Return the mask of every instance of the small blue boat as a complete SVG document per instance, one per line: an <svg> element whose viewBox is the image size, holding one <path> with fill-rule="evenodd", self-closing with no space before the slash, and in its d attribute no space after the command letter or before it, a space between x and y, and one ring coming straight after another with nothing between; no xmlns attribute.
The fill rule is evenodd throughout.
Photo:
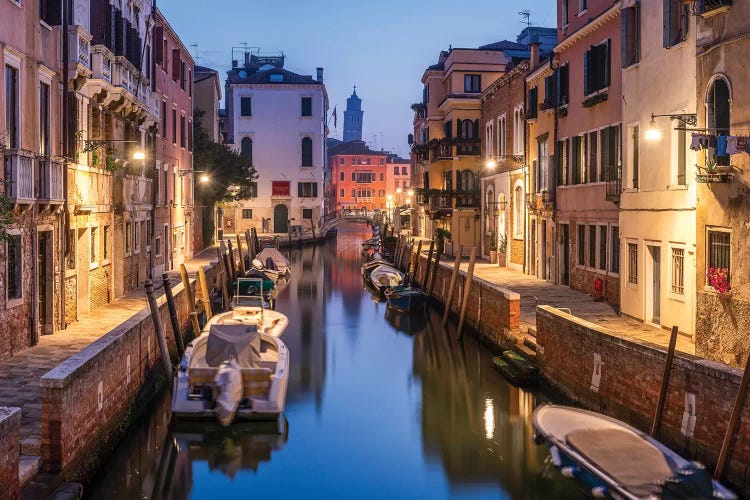
<svg viewBox="0 0 750 500"><path fill-rule="evenodd" d="M388 303L388 306L399 311L406 312L410 312L419 308L424 307L427 298L427 294L420 290L407 285L408 286L396 286L385 289L384 294Z"/></svg>
<svg viewBox="0 0 750 500"><path fill-rule="evenodd" d="M620 421L594 412L557 405L541 405L534 410L532 422L536 432L536 443L546 442L550 450L552 462L566 477L574 478L589 488L594 497L634 499L653 498L683 498L736 499L736 495L711 477L702 465L685 459L652 437Z"/></svg>

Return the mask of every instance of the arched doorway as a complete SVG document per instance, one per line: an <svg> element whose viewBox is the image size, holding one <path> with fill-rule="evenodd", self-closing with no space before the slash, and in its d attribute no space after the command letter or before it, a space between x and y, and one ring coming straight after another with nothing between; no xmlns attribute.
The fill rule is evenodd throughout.
<svg viewBox="0 0 750 500"><path fill-rule="evenodd" d="M281 204L274 206L274 233L288 233L288 206Z"/></svg>

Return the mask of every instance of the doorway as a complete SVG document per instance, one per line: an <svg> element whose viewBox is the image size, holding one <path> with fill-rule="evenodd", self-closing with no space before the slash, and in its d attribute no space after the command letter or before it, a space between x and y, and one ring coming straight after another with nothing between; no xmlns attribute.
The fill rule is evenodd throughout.
<svg viewBox="0 0 750 500"><path fill-rule="evenodd" d="M288 206L281 204L274 206L274 233L288 233Z"/></svg>
<svg viewBox="0 0 750 500"><path fill-rule="evenodd" d="M541 221L541 269L542 279L547 280L548 276L547 275L547 226L546 222L543 218Z"/></svg>
<svg viewBox="0 0 750 500"><path fill-rule="evenodd" d="M651 297L650 306L651 312L650 317L650 321L655 324L660 324L660 303L661 299L660 286L660 247L656 246L648 246L651 259Z"/></svg>
<svg viewBox="0 0 750 500"><path fill-rule="evenodd" d="M569 224L561 224L560 226L561 248L560 246L561 265L560 284L562 285L569 286L569 276L570 264L569 259L570 245Z"/></svg>
<svg viewBox="0 0 750 500"><path fill-rule="evenodd" d="M52 250L52 242L51 231L38 231L36 255L37 259L36 266L37 298L37 321L35 327L32 331L31 345L36 345L40 335L50 334L53 333L52 317L52 293L51 288L53 284L53 271L51 254Z"/></svg>
<svg viewBox="0 0 750 500"><path fill-rule="evenodd" d="M531 231L529 255L529 274L538 277L537 272L536 252L537 242L536 220L533 217L531 220L530 227Z"/></svg>

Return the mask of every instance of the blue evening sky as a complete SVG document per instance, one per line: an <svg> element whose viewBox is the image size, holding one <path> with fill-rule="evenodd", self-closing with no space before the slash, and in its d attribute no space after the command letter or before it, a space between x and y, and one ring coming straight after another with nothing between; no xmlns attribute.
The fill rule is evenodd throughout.
<svg viewBox="0 0 750 500"><path fill-rule="evenodd" d="M473 47L505 39L513 40L525 26L518 12L523 9L532 10L531 22L537 26L554 27L556 22L556 2L552 0L476 0L469 2L450 0L327 0L323 1L297 0L258 1L236 0L158 0L157 4L199 64L217 69L223 82L231 63L231 48L246 42L249 47L259 47L262 53L283 53L287 56L285 68L303 74L314 75L316 66L322 65L331 107L337 106L338 126L335 130L331 121L331 135L340 139L343 129L343 113L354 84L363 101L364 117L363 139L376 148L390 150L408 156L407 135L412 129L411 103L421 100L421 75L427 66L436 62L440 51L449 47Z"/></svg>

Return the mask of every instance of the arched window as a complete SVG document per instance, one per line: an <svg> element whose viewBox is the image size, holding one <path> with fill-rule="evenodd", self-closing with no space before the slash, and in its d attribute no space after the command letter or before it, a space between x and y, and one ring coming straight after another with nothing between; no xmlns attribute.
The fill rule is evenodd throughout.
<svg viewBox="0 0 750 500"><path fill-rule="evenodd" d="M457 191L474 191L478 190L478 175L476 171L468 170L459 171L457 177Z"/></svg>
<svg viewBox="0 0 750 500"><path fill-rule="evenodd" d="M514 195L513 199L514 207L514 218L513 223L514 229L513 234L515 239L523 239L524 233L524 220L523 200L524 196L523 193L523 187L519 184L517 184L514 189Z"/></svg>
<svg viewBox="0 0 750 500"><path fill-rule="evenodd" d="M241 140L241 154L247 156L250 165L253 165L252 142L252 140L248 137L246 137Z"/></svg>
<svg viewBox="0 0 750 500"><path fill-rule="evenodd" d="M312 139L308 137L304 137L301 142L301 147L302 167L309 167L313 166L313 146Z"/></svg>
<svg viewBox="0 0 750 500"><path fill-rule="evenodd" d="M494 201L494 193L491 186L486 190L485 209L485 233L489 236L490 232L494 230L495 215L496 205Z"/></svg>
<svg viewBox="0 0 750 500"><path fill-rule="evenodd" d="M505 213L506 207L506 198L505 193L500 193L498 197L498 239L502 235L504 236L506 233L506 217Z"/></svg>
<svg viewBox="0 0 750 500"><path fill-rule="evenodd" d="M717 75L709 85L706 98L707 114L707 125L710 130L718 135L729 135L730 129L730 101L731 97L728 83L725 78ZM728 155L717 156L716 157L718 165L727 166L731 163ZM711 155L716 155L716 151L712 149L708 154Z"/></svg>

